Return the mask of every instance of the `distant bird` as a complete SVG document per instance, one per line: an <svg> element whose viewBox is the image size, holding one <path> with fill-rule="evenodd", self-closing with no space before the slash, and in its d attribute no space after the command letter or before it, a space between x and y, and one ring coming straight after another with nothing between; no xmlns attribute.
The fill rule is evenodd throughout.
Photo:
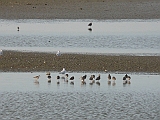
<svg viewBox="0 0 160 120"><path fill-rule="evenodd" d="M125 75L123 78L123 84L126 84L127 82Z"/></svg>
<svg viewBox="0 0 160 120"><path fill-rule="evenodd" d="M128 75L127 80L130 80L132 78L129 76Z"/></svg>
<svg viewBox="0 0 160 120"><path fill-rule="evenodd" d="M91 86L95 81L95 75L91 75L89 79L91 81L90 84Z"/></svg>
<svg viewBox="0 0 160 120"><path fill-rule="evenodd" d="M17 31L19 31L19 27L17 27Z"/></svg>
<svg viewBox="0 0 160 120"><path fill-rule="evenodd" d="M111 82L111 75L109 73L108 78L108 83L110 86Z"/></svg>
<svg viewBox="0 0 160 120"><path fill-rule="evenodd" d="M68 76L70 75L66 74L65 77L65 81L68 82Z"/></svg>
<svg viewBox="0 0 160 120"><path fill-rule="evenodd" d="M92 31L92 27L91 29L92 23L89 23L88 26L89 27L88 30L91 31Z"/></svg>
<svg viewBox="0 0 160 120"><path fill-rule="evenodd" d="M70 80L74 80L74 76L73 75L70 79Z"/></svg>
<svg viewBox="0 0 160 120"><path fill-rule="evenodd" d="M81 84L86 84L86 80L85 82L87 75L83 75L85 76L81 76Z"/></svg>
<svg viewBox="0 0 160 120"><path fill-rule="evenodd" d="M74 80L73 82L74 78L74 77L73 75L70 79L71 82L69 83L74 85Z"/></svg>
<svg viewBox="0 0 160 120"><path fill-rule="evenodd" d="M128 78L128 77L127 73L124 77Z"/></svg>
<svg viewBox="0 0 160 120"><path fill-rule="evenodd" d="M91 75L89 79L89 80L93 80L93 75Z"/></svg>
<svg viewBox="0 0 160 120"><path fill-rule="evenodd" d="M130 84L131 82L130 81L131 77L126 74L123 78L125 77L126 79L126 83Z"/></svg>
<svg viewBox="0 0 160 120"><path fill-rule="evenodd" d="M99 81L100 79L100 73L96 79L97 80Z"/></svg>
<svg viewBox="0 0 160 120"><path fill-rule="evenodd" d="M57 51L56 55L59 56L61 55L60 51Z"/></svg>
<svg viewBox="0 0 160 120"><path fill-rule="evenodd" d="M100 85L100 81L99 83L100 77L100 73L96 79L97 80L96 84Z"/></svg>
<svg viewBox="0 0 160 120"><path fill-rule="evenodd" d="M50 84L51 80L51 75L48 75L48 81Z"/></svg>
<svg viewBox="0 0 160 120"><path fill-rule="evenodd" d="M35 78L37 81L39 79L40 75L32 77Z"/></svg>
<svg viewBox="0 0 160 120"><path fill-rule="evenodd" d="M131 81L131 77L129 75L127 78L127 83L130 84L131 84L130 79Z"/></svg>
<svg viewBox="0 0 160 120"><path fill-rule="evenodd" d="M46 75L50 75L50 72L47 72Z"/></svg>
<svg viewBox="0 0 160 120"><path fill-rule="evenodd" d="M58 74L65 74L66 71L64 67L63 70Z"/></svg>
<svg viewBox="0 0 160 120"><path fill-rule="evenodd" d="M111 75L109 74L108 76L108 80L111 80Z"/></svg>
<svg viewBox="0 0 160 120"><path fill-rule="evenodd" d="M51 79L51 75L48 75L48 79Z"/></svg>
<svg viewBox="0 0 160 120"><path fill-rule="evenodd" d="M89 23L88 26L91 27L92 25L92 23Z"/></svg>
<svg viewBox="0 0 160 120"><path fill-rule="evenodd" d="M35 83L38 84L39 84L38 78L39 80L40 75L32 77L35 78Z"/></svg>
<svg viewBox="0 0 160 120"><path fill-rule="evenodd" d="M93 81L91 82L95 83L95 75L91 75L93 76Z"/></svg>
<svg viewBox="0 0 160 120"><path fill-rule="evenodd" d="M60 80L60 76L57 76L57 84L60 84L59 78Z"/></svg>
<svg viewBox="0 0 160 120"><path fill-rule="evenodd" d="M85 75L80 78L84 81L86 79L87 75Z"/></svg>
<svg viewBox="0 0 160 120"><path fill-rule="evenodd" d="M89 31L92 31L92 28L88 28Z"/></svg>
<svg viewBox="0 0 160 120"><path fill-rule="evenodd" d="M117 78L113 76L112 79L113 80L115 81L116 79Z"/></svg>

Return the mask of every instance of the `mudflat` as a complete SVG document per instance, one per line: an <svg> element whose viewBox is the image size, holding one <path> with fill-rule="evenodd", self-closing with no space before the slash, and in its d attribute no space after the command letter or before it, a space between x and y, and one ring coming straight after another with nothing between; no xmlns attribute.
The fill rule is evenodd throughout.
<svg viewBox="0 0 160 120"><path fill-rule="evenodd" d="M160 17L160 1L158 0L0 0L0 19L159 19Z"/></svg>
<svg viewBox="0 0 160 120"><path fill-rule="evenodd" d="M7 51L4 51L3 54L0 59L0 71L4 71L5 72L9 71L14 72L22 72L43 71L61 71L63 67L64 68L68 71L103 71L107 70L109 72L117 72L115 71L122 72L143 72L156 73L160 73L160 56L129 56L121 55L117 56L107 55L103 55L83 54L69 54L65 53L60 56L55 56L57 55L53 53L49 53L29 52Z"/></svg>

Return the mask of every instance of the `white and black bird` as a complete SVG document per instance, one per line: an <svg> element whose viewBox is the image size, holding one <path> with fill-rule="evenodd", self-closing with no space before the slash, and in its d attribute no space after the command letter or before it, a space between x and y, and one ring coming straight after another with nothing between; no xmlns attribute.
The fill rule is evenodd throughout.
<svg viewBox="0 0 160 120"><path fill-rule="evenodd" d="M130 83L131 77L130 76L126 74L123 78L126 78L126 83L130 84L131 82Z"/></svg>
<svg viewBox="0 0 160 120"><path fill-rule="evenodd" d="M108 84L111 84L111 75L109 73L108 78Z"/></svg>
<svg viewBox="0 0 160 120"><path fill-rule="evenodd" d="M89 79L91 81L90 84L91 86L95 81L95 75L91 75Z"/></svg>
<svg viewBox="0 0 160 120"><path fill-rule="evenodd" d="M96 84L100 85L100 82L99 82L101 78L100 77L100 73L96 79L97 80Z"/></svg>
<svg viewBox="0 0 160 120"><path fill-rule="evenodd" d="M65 77L65 82L68 82L68 76L70 75L66 74Z"/></svg>
<svg viewBox="0 0 160 120"><path fill-rule="evenodd" d="M99 81L100 79L100 73L96 79L97 80Z"/></svg>
<svg viewBox="0 0 160 120"><path fill-rule="evenodd" d="M51 75L49 75L47 76L48 80L48 83L51 83Z"/></svg>
<svg viewBox="0 0 160 120"><path fill-rule="evenodd" d="M88 75L85 75L81 77L81 80L85 81L85 80L87 76Z"/></svg>
<svg viewBox="0 0 160 120"><path fill-rule="evenodd" d="M91 29L92 23L89 23L88 26L88 30L91 31L92 31L92 27Z"/></svg>
<svg viewBox="0 0 160 120"><path fill-rule="evenodd" d="M83 75L85 76L81 76L81 84L86 84L86 80L85 82L87 75Z"/></svg>
<svg viewBox="0 0 160 120"><path fill-rule="evenodd" d="M71 83L70 81L70 84L74 85L74 77L73 75L70 79Z"/></svg>
<svg viewBox="0 0 160 120"><path fill-rule="evenodd" d="M60 76L57 76L57 84L60 84L59 78L60 80Z"/></svg>
<svg viewBox="0 0 160 120"><path fill-rule="evenodd" d="M92 25L92 23L89 23L88 26L91 27Z"/></svg>
<svg viewBox="0 0 160 120"><path fill-rule="evenodd" d="M127 82L125 75L123 78L123 84L126 84Z"/></svg>

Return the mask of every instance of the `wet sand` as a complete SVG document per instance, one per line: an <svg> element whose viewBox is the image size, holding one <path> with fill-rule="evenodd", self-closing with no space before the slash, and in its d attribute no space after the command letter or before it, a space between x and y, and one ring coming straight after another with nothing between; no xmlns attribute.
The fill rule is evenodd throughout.
<svg viewBox="0 0 160 120"><path fill-rule="evenodd" d="M0 19L159 19L160 17L160 1L158 0L6 0L1 0L0 3Z"/></svg>
<svg viewBox="0 0 160 120"><path fill-rule="evenodd" d="M117 56L107 55L79 54L69 54L65 53L60 56L56 56L55 53L48 53L28 52L8 51L4 51L3 54L0 59L0 71L9 72L7 71L16 72L23 72L44 71L60 71L63 69L61 68L66 68L67 71L75 71L73 72L80 71L103 71L107 70L109 72L117 72L115 71L122 72L139 72L156 73L160 73L160 56L129 56L121 55Z"/></svg>

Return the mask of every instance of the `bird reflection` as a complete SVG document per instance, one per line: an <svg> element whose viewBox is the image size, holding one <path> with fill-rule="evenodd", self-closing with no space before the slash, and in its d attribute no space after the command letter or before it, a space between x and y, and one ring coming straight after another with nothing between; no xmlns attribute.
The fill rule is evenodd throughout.
<svg viewBox="0 0 160 120"><path fill-rule="evenodd" d="M92 28L88 28L89 31L92 31Z"/></svg>

